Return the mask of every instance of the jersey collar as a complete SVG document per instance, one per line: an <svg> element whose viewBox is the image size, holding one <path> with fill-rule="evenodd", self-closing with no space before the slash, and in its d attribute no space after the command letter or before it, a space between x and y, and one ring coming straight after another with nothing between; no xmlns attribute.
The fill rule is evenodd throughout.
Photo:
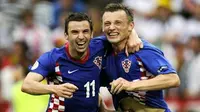
<svg viewBox="0 0 200 112"><path fill-rule="evenodd" d="M67 55L70 59L74 61L82 64L86 63L89 58L89 48L88 48L86 56L85 56L78 60L73 58L70 54L69 51L69 43L68 41L65 45L65 50Z"/></svg>

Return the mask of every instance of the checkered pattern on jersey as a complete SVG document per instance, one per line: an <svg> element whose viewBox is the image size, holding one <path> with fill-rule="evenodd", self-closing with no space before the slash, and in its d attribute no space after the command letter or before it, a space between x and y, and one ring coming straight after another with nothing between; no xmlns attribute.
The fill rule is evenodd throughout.
<svg viewBox="0 0 200 112"><path fill-rule="evenodd" d="M153 75L147 71L146 70L144 67L144 66L141 59L139 58L137 58L137 61L140 68L141 78L139 79L144 80L150 79L154 77L154 75Z"/></svg>
<svg viewBox="0 0 200 112"><path fill-rule="evenodd" d="M64 112L65 108L64 103L64 98L62 97L58 97L57 95L53 94L51 94L49 107L48 108L47 112Z"/></svg>
<svg viewBox="0 0 200 112"><path fill-rule="evenodd" d="M59 67L59 63L57 62L56 64L55 71L57 75L61 75L60 68Z"/></svg>
<svg viewBox="0 0 200 112"><path fill-rule="evenodd" d="M141 78L142 79L148 79L146 76L146 69L144 67L142 62L140 58L137 58L137 61L140 68Z"/></svg>
<svg viewBox="0 0 200 112"><path fill-rule="evenodd" d="M65 99L62 97L60 97L54 94L51 94L50 99L49 108L48 106L47 112L64 112L65 109L64 102ZM62 79L62 75L60 71L59 64L60 63L56 63L55 71L56 75L52 81L49 83L55 85L62 84L63 80Z"/></svg>
<svg viewBox="0 0 200 112"><path fill-rule="evenodd" d="M145 103L146 99L145 94L146 96L146 92L144 91L135 91L133 92L129 92L127 93L133 97L133 99L134 99L140 103L140 104L147 105ZM139 58L137 58L137 62L139 66L140 70L140 75L141 75L140 79L136 80L133 81L143 80L146 80L150 78L151 77L147 76L147 72L146 69L145 69L141 59Z"/></svg>

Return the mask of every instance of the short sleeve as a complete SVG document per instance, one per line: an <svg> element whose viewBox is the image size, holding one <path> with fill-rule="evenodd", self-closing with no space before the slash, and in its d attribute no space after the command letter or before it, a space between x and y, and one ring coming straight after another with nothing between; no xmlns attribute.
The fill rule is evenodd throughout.
<svg viewBox="0 0 200 112"><path fill-rule="evenodd" d="M144 66L147 70L149 72L154 75L164 74L175 73L176 73L175 69L172 66L164 56L164 55L160 50L148 49L144 49L140 50L137 54L136 52L137 59L138 58L143 62Z"/></svg>
<svg viewBox="0 0 200 112"><path fill-rule="evenodd" d="M44 77L47 77L48 74L54 71L54 67L52 66L54 66L53 61L51 57L51 52L46 52L48 53L45 53L39 57L31 68L31 70L30 68L31 72L34 72L40 74Z"/></svg>

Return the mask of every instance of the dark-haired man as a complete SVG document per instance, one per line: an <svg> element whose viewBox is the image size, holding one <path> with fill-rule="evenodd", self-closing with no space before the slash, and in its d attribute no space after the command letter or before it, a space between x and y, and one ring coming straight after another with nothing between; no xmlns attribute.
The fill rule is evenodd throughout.
<svg viewBox="0 0 200 112"><path fill-rule="evenodd" d="M128 112L170 112L166 103L163 97L163 93L162 89L180 86L180 81L178 76L174 68L172 67L164 56L161 50L160 50L151 44L144 40L143 39L144 48L134 54L130 54L128 58L124 52L127 39L130 31L134 28L133 17L130 10L126 7L121 4L109 4L105 7L102 19L103 25L103 30L108 40L112 45L113 49L109 52L106 60L106 64L105 71L110 79L111 83L111 92L114 96L115 106L117 109L119 105L123 111Z"/></svg>
<svg viewBox="0 0 200 112"><path fill-rule="evenodd" d="M106 50L104 49L109 45L104 35L91 40L93 32L92 22L86 14L82 13L71 13L67 18L65 22L65 34L68 41L64 46L60 48L56 48L48 52L43 54L35 63L32 67L31 70L25 79L22 87L22 91L31 94L35 95L42 94L50 94L49 104L47 110L47 112L98 112L98 98L100 83L100 73ZM44 78L48 78L49 85L45 85L40 83Z"/></svg>

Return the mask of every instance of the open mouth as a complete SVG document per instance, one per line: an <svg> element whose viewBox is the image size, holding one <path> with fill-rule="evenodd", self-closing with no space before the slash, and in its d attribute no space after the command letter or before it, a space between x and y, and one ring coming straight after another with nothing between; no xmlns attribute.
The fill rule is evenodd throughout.
<svg viewBox="0 0 200 112"><path fill-rule="evenodd" d="M79 48L84 48L84 47L86 43L87 42L79 42L77 43L76 43Z"/></svg>
<svg viewBox="0 0 200 112"><path fill-rule="evenodd" d="M115 37L119 35L119 33L115 32L112 32L108 33L108 36L111 37Z"/></svg>

